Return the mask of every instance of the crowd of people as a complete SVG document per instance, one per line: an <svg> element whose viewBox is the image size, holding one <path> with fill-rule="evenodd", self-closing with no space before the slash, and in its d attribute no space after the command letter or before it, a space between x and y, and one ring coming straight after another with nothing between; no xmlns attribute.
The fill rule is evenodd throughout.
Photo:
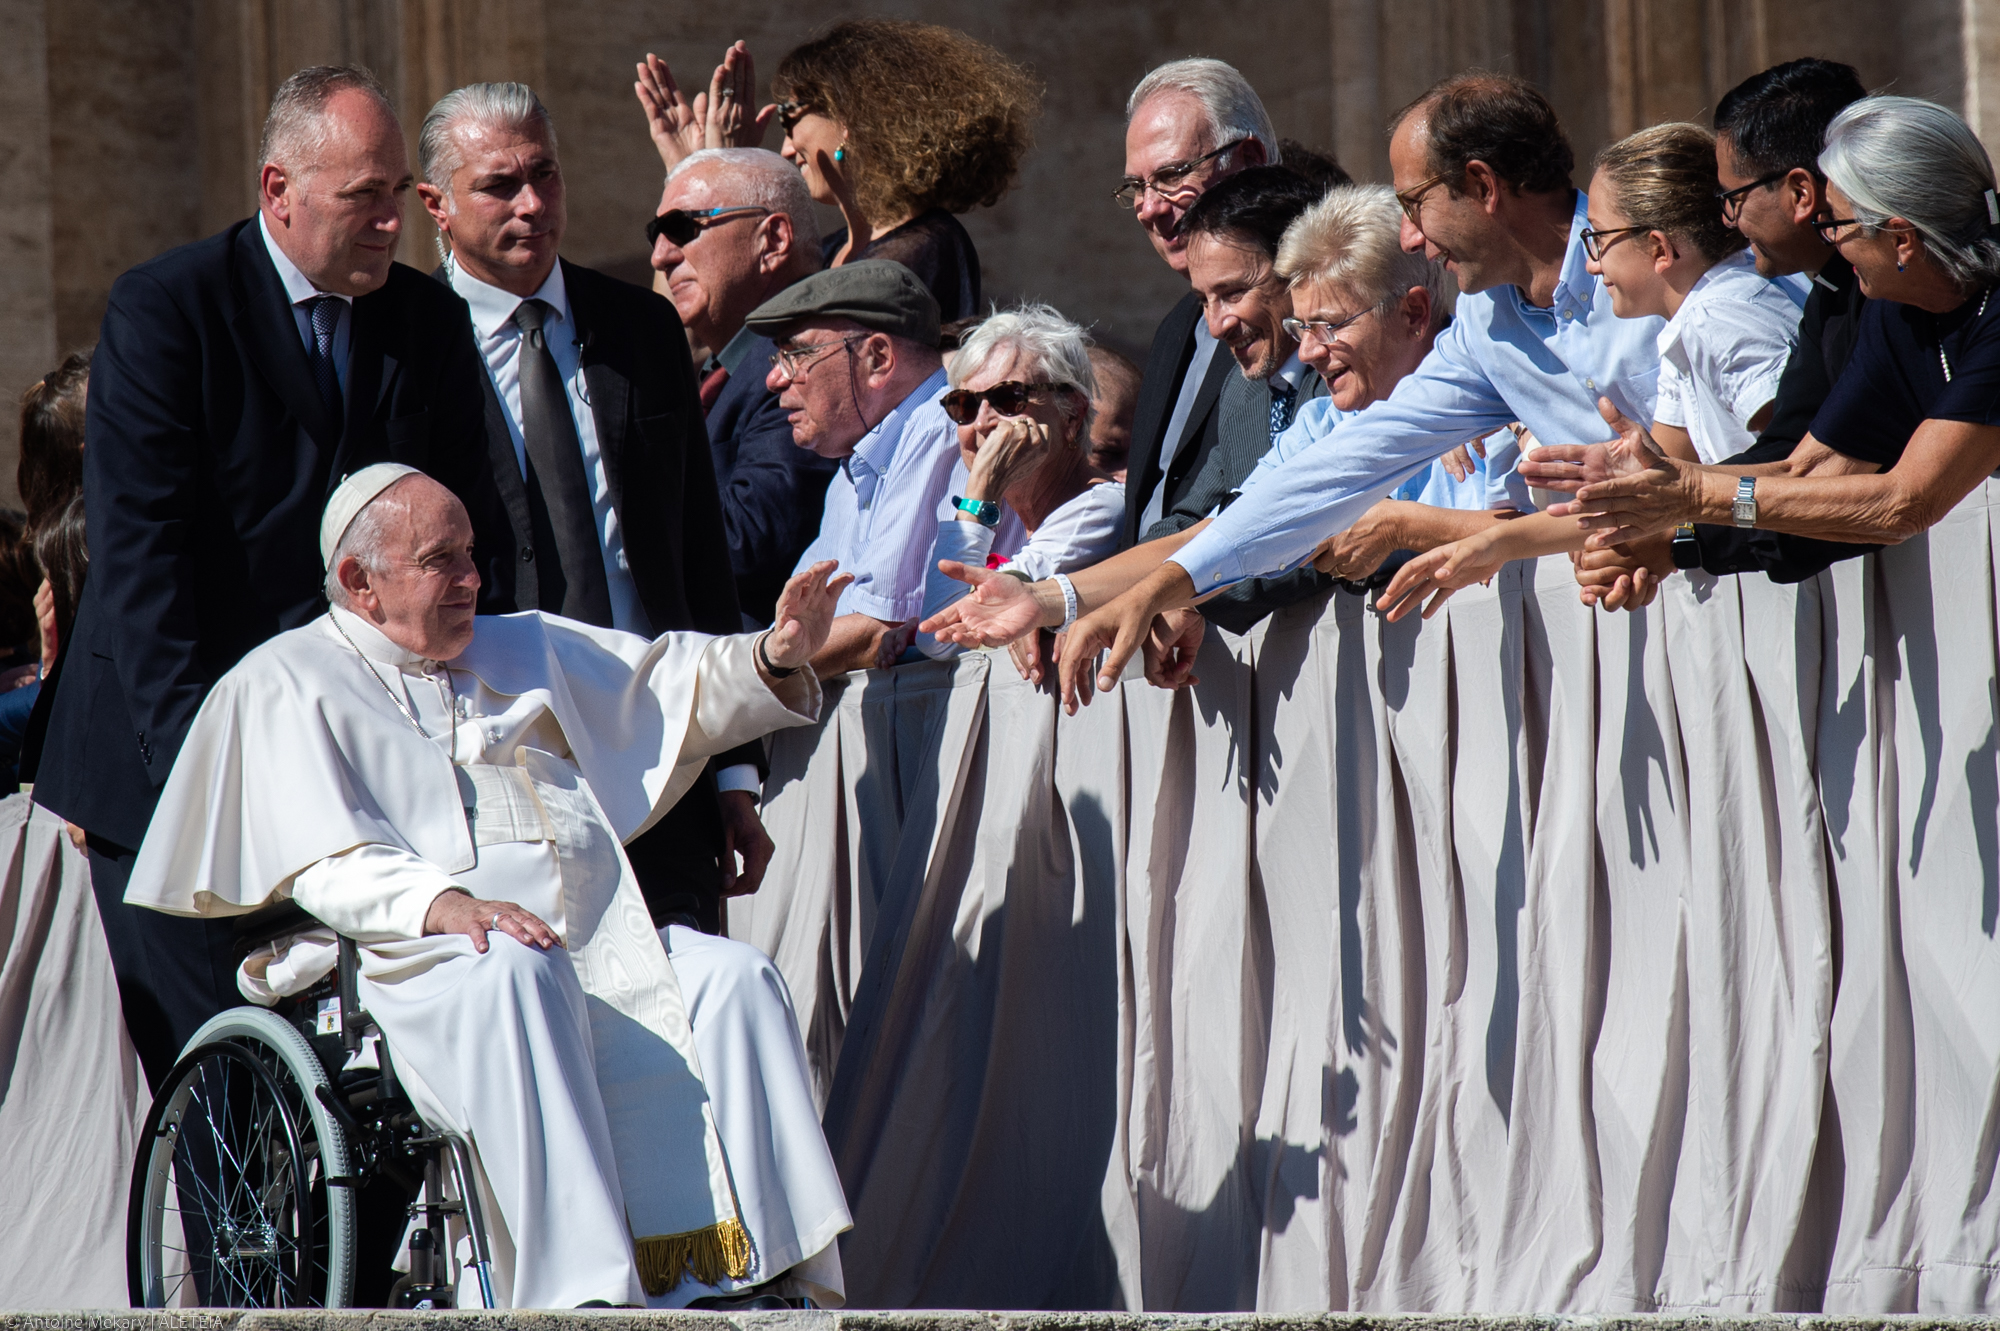
<svg viewBox="0 0 2000 1331"><path fill-rule="evenodd" d="M476 83L443 96L421 123L415 172L389 95L358 67L307 68L277 90L260 143L257 215L121 276L93 352L70 357L22 399L21 519L0 540L0 756L85 848L128 1028L155 1086L204 1023L286 968L241 972L228 913L288 895L369 948L370 1010L409 1013L393 1038L432 1071L436 1115L479 1141L512 1251L512 1304L839 1298L839 1189L814 1123L782 983L753 949L718 938L728 896L757 891L774 848L758 817L766 729L810 719L820 678L996 647L1075 710L1140 659L1153 684L1185 685L1209 624L1232 633L1336 588L1400 619L1519 560L1568 552L1585 604L1636 610L1683 568L1793 580L1925 530L2000 464L1991 382L2000 372L2000 212L1991 160L1962 118L1933 102L1866 93L1851 67L1808 57L1752 75L1718 103L1712 125L1660 124L1604 148L1579 191L1574 154L1550 101L1523 79L1476 72L1443 80L1395 117L1389 183L1356 183L1330 157L1278 136L1256 91L1220 60L1175 60L1131 90L1117 199L1186 288L1138 367L1049 303L992 306L961 214L1002 198L1031 147L1040 89L1026 68L963 34L915 22L841 22L783 57L761 110L751 52L738 42L692 99L651 55L633 87L666 175L649 222L653 294L564 259L565 186L554 117L524 84ZM734 1224L725 1189L642 1222L666 1166L635 1166L628 1082L547 1064L553 979L589 897L476 883L402 813L393 765L354 759L347 831L278 836L287 790L334 790L244 756L280 732L271 691L351 666L349 682L301 692L326 714L371 703L397 745L439 738L462 770L528 770L542 806L586 777L597 802L562 805L624 844L605 873L637 895L679 980L754 1258L640 1278L650 1237ZM526 1084L511 1091L427 1048L446 1000L425 1007L424 968L493 976L450 1002L517 1031ZM440 234L434 272L394 263L411 187ZM562 1019L618 987L579 956ZM591 1224L566 1224L546 1203L559 1171L566 1206L597 1183ZM542 611L543 638L485 626L480 616ZM542 1103L544 1127L494 1117L510 1093ZM602 1256L629 1220L640 1266ZM495 830L478 807L478 847L540 837ZM504 938L533 964L480 969ZM643 1057L599 1030L596 1058Z"/></svg>

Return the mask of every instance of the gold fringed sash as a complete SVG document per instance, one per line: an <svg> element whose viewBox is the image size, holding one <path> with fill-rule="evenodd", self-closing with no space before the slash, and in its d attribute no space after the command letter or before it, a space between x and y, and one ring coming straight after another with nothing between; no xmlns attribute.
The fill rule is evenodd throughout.
<svg viewBox="0 0 2000 1331"><path fill-rule="evenodd" d="M725 1278L740 1279L749 1273L752 1247L746 1230L739 1220L733 1218L701 1229L676 1234L651 1236L635 1239L636 1260L642 1285L647 1295L657 1297L675 1288L691 1273L699 1284L715 1286Z"/></svg>

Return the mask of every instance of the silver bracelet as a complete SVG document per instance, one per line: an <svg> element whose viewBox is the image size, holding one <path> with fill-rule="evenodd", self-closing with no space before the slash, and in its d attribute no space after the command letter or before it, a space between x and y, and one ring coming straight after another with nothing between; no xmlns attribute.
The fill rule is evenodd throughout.
<svg viewBox="0 0 2000 1331"><path fill-rule="evenodd" d="M1065 574L1057 573L1052 576L1063 596L1064 604L1064 620L1058 632L1067 632L1073 625L1078 617L1079 605L1078 595L1071 581Z"/></svg>

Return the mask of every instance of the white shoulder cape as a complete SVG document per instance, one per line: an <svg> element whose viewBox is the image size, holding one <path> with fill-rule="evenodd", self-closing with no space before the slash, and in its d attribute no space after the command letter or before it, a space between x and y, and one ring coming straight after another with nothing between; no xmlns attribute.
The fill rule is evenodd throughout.
<svg viewBox="0 0 2000 1331"><path fill-rule="evenodd" d="M179 754L133 868L125 899L135 904L182 915L238 915L266 906L302 869L361 844L382 843L409 850L447 873L464 872L476 862L451 758L440 744L416 733L324 617L261 644L219 680L201 707ZM561 727L577 763L620 841L629 841L665 812L698 777L707 756L778 725L807 723L818 711L819 691L810 669L787 681L785 701L750 710L766 718L754 733L706 736L690 747L703 656L715 651L749 664L742 640L673 632L652 640L535 612L478 618L473 643L450 667L472 673L492 692L515 697L540 693Z"/></svg>

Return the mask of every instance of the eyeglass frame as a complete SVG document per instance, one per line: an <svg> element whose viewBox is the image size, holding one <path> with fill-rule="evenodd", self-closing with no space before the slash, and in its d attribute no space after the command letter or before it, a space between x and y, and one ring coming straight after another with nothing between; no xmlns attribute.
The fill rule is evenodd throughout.
<svg viewBox="0 0 2000 1331"><path fill-rule="evenodd" d="M1393 298L1366 308L1335 323L1329 324L1322 320L1304 320L1290 315L1280 321L1281 327L1296 340L1303 343L1306 333L1317 325L1325 326L1330 330L1324 335L1313 333L1314 339L1324 346L1330 347L1339 341L1342 332L1368 314L1383 312L1394 303Z"/></svg>
<svg viewBox="0 0 2000 1331"><path fill-rule="evenodd" d="M755 212L763 216L772 215L775 210L757 205L733 205L700 210L670 209L654 217L645 227L650 248L656 247L661 237L671 240L678 248L683 248L698 239L709 227L718 223L731 214ZM688 236L685 240L676 238L667 231L666 219L677 214L694 223L697 228L696 234Z"/></svg>
<svg viewBox="0 0 2000 1331"><path fill-rule="evenodd" d="M1758 189L1765 188L1785 180L1795 168L1787 168L1767 174L1748 184L1728 190L1717 188L1715 195L1724 225L1734 225L1739 218L1748 195Z"/></svg>
<svg viewBox="0 0 2000 1331"><path fill-rule="evenodd" d="M1012 380L1003 380L982 390L956 389L949 391L939 397L940 407L955 425L970 426L978 419L980 405L992 405L996 415L1006 418L1017 418L1025 413L1004 411L989 399L991 394L1004 388L1017 388L1023 391L1023 407L1036 393L1081 392L1075 385L1050 381L1029 382ZM970 397L974 403L971 415L963 420L959 419L951 405L954 399L963 400Z"/></svg>
<svg viewBox="0 0 2000 1331"><path fill-rule="evenodd" d="M1627 226L1629 227L1604 229L1586 228L1578 233L1578 238L1591 262L1602 263L1604 257L1619 241L1615 239L1607 243L1599 243L1602 237L1609 236L1622 238L1627 235L1656 230L1657 228L1642 226Z"/></svg>
<svg viewBox="0 0 2000 1331"><path fill-rule="evenodd" d="M1112 197L1122 209L1135 210L1149 192L1168 202L1175 201L1174 194L1182 189L1185 181L1201 166L1251 141L1254 136L1247 135L1198 157L1184 162L1170 163L1144 177L1125 177Z"/></svg>
<svg viewBox="0 0 2000 1331"><path fill-rule="evenodd" d="M1424 199L1431 190L1448 182L1449 173L1438 173L1408 191L1395 192L1394 197L1411 225L1421 230L1421 211Z"/></svg>
<svg viewBox="0 0 2000 1331"><path fill-rule="evenodd" d="M1822 217L1815 215L1810 224L1824 244L1836 248L1840 242L1829 235L1829 231L1849 226L1872 228L1880 225L1857 218Z"/></svg>
<svg viewBox="0 0 2000 1331"><path fill-rule="evenodd" d="M854 342L866 340L873 333L865 333L846 336L829 342L808 344L802 347L778 348L769 358L770 364L782 372L787 383L797 384L811 369L824 360L836 349L851 346ZM802 368L798 364L799 359L816 352L822 353L805 362Z"/></svg>

